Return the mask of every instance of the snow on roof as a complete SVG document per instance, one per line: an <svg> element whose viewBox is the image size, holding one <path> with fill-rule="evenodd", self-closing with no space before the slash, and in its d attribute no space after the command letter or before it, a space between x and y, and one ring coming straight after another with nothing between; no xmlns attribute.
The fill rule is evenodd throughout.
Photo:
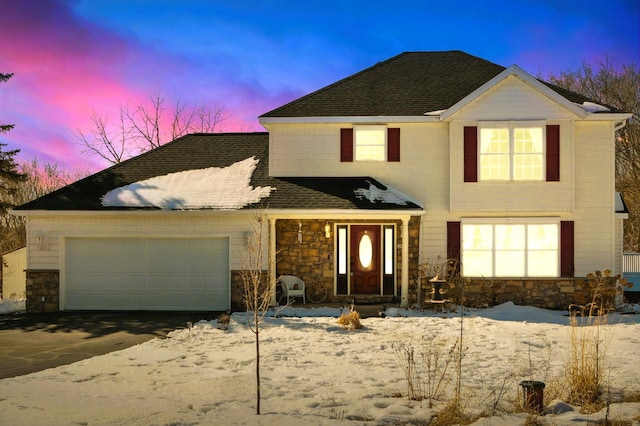
<svg viewBox="0 0 640 426"><path fill-rule="evenodd" d="M583 108L586 112L592 113L603 112L611 112L611 110L607 107L591 102L586 101L581 104L576 104Z"/></svg>
<svg viewBox="0 0 640 426"><path fill-rule="evenodd" d="M106 207L154 207L169 210L210 209L235 210L257 202L264 198L269 196L271 191L276 189L268 186L253 188L250 184L251 177L259 161L256 157L252 157L223 168L215 167L173 173L144 180L117 188L106 193L102 198L102 205Z"/></svg>
<svg viewBox="0 0 640 426"><path fill-rule="evenodd" d="M369 188L359 188L354 190L356 197L370 201L372 203L381 202L391 204L404 206L411 202L419 206L422 205L416 201L410 199L405 195L398 191L390 187L379 188L372 183L369 183Z"/></svg>

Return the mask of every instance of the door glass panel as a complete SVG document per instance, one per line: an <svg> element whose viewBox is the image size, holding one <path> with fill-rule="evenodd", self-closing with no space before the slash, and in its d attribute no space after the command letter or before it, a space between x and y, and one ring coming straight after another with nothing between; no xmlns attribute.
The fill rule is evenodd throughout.
<svg viewBox="0 0 640 426"><path fill-rule="evenodd" d="M371 238L365 233L361 238L359 245L359 259L360 263L363 268L370 268L373 257L373 247Z"/></svg>
<svg viewBox="0 0 640 426"><path fill-rule="evenodd" d="M338 274L347 274L347 230L346 226L340 226L338 229Z"/></svg>
<svg viewBox="0 0 640 426"><path fill-rule="evenodd" d="M389 227L385 227L384 230L384 274L393 274L393 249L394 245L393 236L393 228Z"/></svg>

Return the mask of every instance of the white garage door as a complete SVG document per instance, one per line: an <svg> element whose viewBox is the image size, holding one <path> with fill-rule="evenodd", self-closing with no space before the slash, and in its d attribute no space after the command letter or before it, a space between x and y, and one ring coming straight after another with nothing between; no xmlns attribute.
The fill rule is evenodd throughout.
<svg viewBox="0 0 640 426"><path fill-rule="evenodd" d="M227 310L230 306L229 246L227 238L178 239L173 238L67 238L65 246L65 257L64 310Z"/></svg>

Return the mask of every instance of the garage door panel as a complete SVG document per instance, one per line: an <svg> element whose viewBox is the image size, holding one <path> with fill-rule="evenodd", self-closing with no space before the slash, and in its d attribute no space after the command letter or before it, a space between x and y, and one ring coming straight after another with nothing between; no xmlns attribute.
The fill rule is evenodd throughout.
<svg viewBox="0 0 640 426"><path fill-rule="evenodd" d="M65 277L65 309L154 310L224 310L230 307L229 261L228 238L197 239L137 238L89 239L71 238L66 240Z"/></svg>

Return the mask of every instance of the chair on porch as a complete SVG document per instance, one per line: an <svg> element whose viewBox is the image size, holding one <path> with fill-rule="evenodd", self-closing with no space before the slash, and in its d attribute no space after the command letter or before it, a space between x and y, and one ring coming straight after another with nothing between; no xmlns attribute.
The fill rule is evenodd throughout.
<svg viewBox="0 0 640 426"><path fill-rule="evenodd" d="M286 296L288 305L290 297L297 297L302 296L304 305L306 303L305 288L305 284L303 280L296 276L292 275L282 275L278 278L278 282L281 284L282 290L282 296Z"/></svg>

